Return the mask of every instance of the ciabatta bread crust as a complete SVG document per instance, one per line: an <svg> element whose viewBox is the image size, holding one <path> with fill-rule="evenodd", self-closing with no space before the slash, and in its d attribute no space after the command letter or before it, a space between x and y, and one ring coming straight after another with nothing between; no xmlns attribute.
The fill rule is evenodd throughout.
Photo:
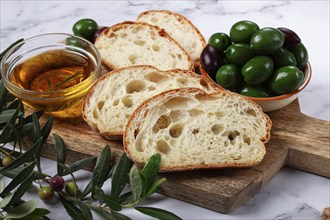
<svg viewBox="0 0 330 220"><path fill-rule="evenodd" d="M191 21L181 14L166 10L150 10L141 13L136 20L140 22L145 22L154 25L158 26L163 29L176 41L185 49L192 58L194 60L195 66L198 66L200 58L200 54L207 43L204 37L195 25Z"/></svg>
<svg viewBox="0 0 330 220"><path fill-rule="evenodd" d="M126 127L123 140L124 148L128 156L136 163L143 166L151 156L156 153L160 153L162 158L161 165L161 171L175 171L231 167L250 167L256 165L261 162L266 151L264 144L270 139L270 131L272 123L267 115L263 113L261 108L252 101L244 97L234 93L223 91L217 91L211 94L207 94L201 90L193 88L185 88L166 91L147 100L135 110Z"/></svg>
<svg viewBox="0 0 330 220"><path fill-rule="evenodd" d="M153 25L142 22L135 22L127 21L112 26L103 31L101 35L96 39L95 46L99 51L102 59L102 63L109 67L112 70L129 66L138 65L151 65L156 67L161 70L179 69L190 70L194 70L194 65L192 59L188 54L165 30Z"/></svg>
<svg viewBox="0 0 330 220"><path fill-rule="evenodd" d="M103 136L108 139L115 140L122 139L123 134L128 120L134 111L142 102L155 95L170 89L193 87L202 89L208 92L213 92L217 89L212 82L205 78L190 71L182 70L178 69L166 71L161 71L152 66L142 65L129 67L112 71L98 79L96 83L91 88L86 95L83 102L82 116L92 129Z"/></svg>

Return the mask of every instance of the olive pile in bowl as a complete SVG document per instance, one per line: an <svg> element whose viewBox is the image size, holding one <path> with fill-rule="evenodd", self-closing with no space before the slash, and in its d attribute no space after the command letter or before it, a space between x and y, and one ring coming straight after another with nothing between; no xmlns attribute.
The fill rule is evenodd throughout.
<svg viewBox="0 0 330 220"><path fill-rule="evenodd" d="M293 31L287 28L274 28L270 27L260 28L255 22L243 20L236 23L231 27L229 35L225 33L215 33L208 39L208 44L201 53L200 61L202 74L216 82L220 87L247 96L256 101L262 101L283 99L296 93L306 86L310 78L311 73L308 61L308 52L298 35ZM266 111L271 111L284 106L262 107Z"/></svg>

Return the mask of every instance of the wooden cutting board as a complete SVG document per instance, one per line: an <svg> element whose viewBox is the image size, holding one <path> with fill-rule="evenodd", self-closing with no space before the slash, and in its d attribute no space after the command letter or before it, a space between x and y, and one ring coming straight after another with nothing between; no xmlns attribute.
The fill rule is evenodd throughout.
<svg viewBox="0 0 330 220"><path fill-rule="evenodd" d="M170 173L163 173L159 175L167 179L159 193L174 198L206 208L223 213L229 213L244 203L257 192L264 185L284 166L290 166L308 172L330 178L330 122L319 120L305 115L300 112L298 101L297 100L288 106L280 110L268 113L273 123L270 142L266 144L267 152L262 162L257 166L247 169L230 169L208 170L184 172ZM123 150L121 142L111 141L106 140L95 133L82 120L71 123L55 120L53 126L52 132L61 136L64 140L68 148L67 163L69 164L77 160L91 155L96 157L107 143L110 147L115 161L123 154ZM44 157L54 159L56 158L53 135L51 134L41 153Z"/></svg>

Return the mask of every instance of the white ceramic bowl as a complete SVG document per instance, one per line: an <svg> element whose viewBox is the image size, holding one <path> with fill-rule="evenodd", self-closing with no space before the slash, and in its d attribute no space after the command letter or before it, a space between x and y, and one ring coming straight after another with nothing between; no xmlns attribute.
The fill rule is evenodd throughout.
<svg viewBox="0 0 330 220"><path fill-rule="evenodd" d="M312 75L312 71L310 63L307 63L306 69L305 72L305 78L303 84L296 90L289 93L277 96L271 97L262 98L258 97L251 97L245 96L254 101L261 106L264 112L268 112L280 109L286 106L296 99L298 95L299 91L300 92L306 87L310 80ZM208 78L210 80L214 83L215 83L217 87L223 90L226 90L223 88L211 79L211 78L201 66L200 67L200 71L204 77Z"/></svg>

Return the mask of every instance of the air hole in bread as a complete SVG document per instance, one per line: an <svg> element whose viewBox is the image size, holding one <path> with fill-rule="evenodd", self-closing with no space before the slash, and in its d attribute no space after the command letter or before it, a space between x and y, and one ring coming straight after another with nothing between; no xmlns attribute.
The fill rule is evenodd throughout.
<svg viewBox="0 0 330 220"><path fill-rule="evenodd" d="M177 61L175 60L173 60L172 64L172 68L176 68L177 66Z"/></svg>
<svg viewBox="0 0 330 220"><path fill-rule="evenodd" d="M198 128L194 128L192 131L192 132L194 135L199 133L200 130Z"/></svg>
<svg viewBox="0 0 330 220"><path fill-rule="evenodd" d="M251 144L251 140L250 137L248 137L245 133L243 136L243 140L246 144L250 145Z"/></svg>
<svg viewBox="0 0 330 220"><path fill-rule="evenodd" d="M160 46L157 44L153 44L152 47L152 49L156 52L160 51Z"/></svg>
<svg viewBox="0 0 330 220"><path fill-rule="evenodd" d="M121 33L120 36L122 38L124 38L128 36L127 33Z"/></svg>
<svg viewBox="0 0 330 220"><path fill-rule="evenodd" d="M101 102L98 102L97 106L100 111L102 109L104 105L104 101L99 101Z"/></svg>
<svg viewBox="0 0 330 220"><path fill-rule="evenodd" d="M180 136L182 132L183 127L182 126L181 124L176 124L170 127L172 128L169 129L169 133L171 137L176 138Z"/></svg>
<svg viewBox="0 0 330 220"><path fill-rule="evenodd" d="M151 39L154 41L156 40L156 36L155 32L151 31L150 34Z"/></svg>
<svg viewBox="0 0 330 220"><path fill-rule="evenodd" d="M228 138L232 143L236 138L236 137L240 135L240 133L236 130L234 131L229 132L227 138L228 136Z"/></svg>
<svg viewBox="0 0 330 220"><path fill-rule="evenodd" d="M229 146L229 141L227 140L224 142L224 146L227 147Z"/></svg>
<svg viewBox="0 0 330 220"><path fill-rule="evenodd" d="M119 100L117 99L114 100L112 105L115 106L117 106L119 104Z"/></svg>
<svg viewBox="0 0 330 220"><path fill-rule="evenodd" d="M154 123L153 129L152 129L154 133L157 133L160 129L164 129L168 127L171 123L171 118L169 116L163 115L162 116L161 115L155 124Z"/></svg>
<svg viewBox="0 0 330 220"><path fill-rule="evenodd" d="M242 159L242 156L237 156L233 157L233 160L238 160Z"/></svg>
<svg viewBox="0 0 330 220"><path fill-rule="evenodd" d="M249 109L251 108L245 110L245 112L249 115L253 115L251 116L256 117L256 113L254 109Z"/></svg>
<svg viewBox="0 0 330 220"><path fill-rule="evenodd" d="M96 108L95 110L94 108L93 113L93 117L94 119L98 119L99 117L99 113Z"/></svg>
<svg viewBox="0 0 330 220"><path fill-rule="evenodd" d="M157 88L153 86L149 86L147 89L150 91L152 91L156 89Z"/></svg>
<svg viewBox="0 0 330 220"><path fill-rule="evenodd" d="M181 60L182 60L182 54L177 54L178 59Z"/></svg>
<svg viewBox="0 0 330 220"><path fill-rule="evenodd" d="M152 22L157 22L158 20L158 19L154 17L152 18L151 19Z"/></svg>
<svg viewBox="0 0 330 220"><path fill-rule="evenodd" d="M150 73L145 75L144 78L149 81L151 82L158 83L162 82L163 81L168 79L169 77L163 74L161 74L157 72L152 72Z"/></svg>
<svg viewBox="0 0 330 220"><path fill-rule="evenodd" d="M132 107L133 103L132 99L130 97L126 96L127 97L122 98L122 100L121 100L125 107L129 108Z"/></svg>
<svg viewBox="0 0 330 220"><path fill-rule="evenodd" d="M170 147L168 143L164 140L159 140L157 143L157 147L158 151L166 155L169 153L170 149Z"/></svg>
<svg viewBox="0 0 330 220"><path fill-rule="evenodd" d="M190 105L195 102L190 98L186 97L175 97L171 98L163 104L165 105L163 106L167 106L166 107L171 109L176 108L185 107Z"/></svg>
<svg viewBox="0 0 330 220"><path fill-rule="evenodd" d="M126 93L130 94L136 92L140 92L146 90L146 86L144 82L140 80L133 80L128 83L127 82L126 89Z"/></svg>
<svg viewBox="0 0 330 220"><path fill-rule="evenodd" d="M195 40L192 44L192 48L195 49L197 46L197 42Z"/></svg>
<svg viewBox="0 0 330 220"><path fill-rule="evenodd" d="M207 89L208 91L209 89L209 82L208 84L204 78L201 78L200 81L200 85Z"/></svg>
<svg viewBox="0 0 330 220"><path fill-rule="evenodd" d="M189 111L189 115L192 117L196 117L200 116L204 114L204 111L197 109L192 109L190 110Z"/></svg>
<svg viewBox="0 0 330 220"><path fill-rule="evenodd" d="M135 40L132 42L136 45L140 46L144 46L146 42L145 40Z"/></svg>
<svg viewBox="0 0 330 220"><path fill-rule="evenodd" d="M171 57L174 59L176 59L176 55L175 54L171 54Z"/></svg>
<svg viewBox="0 0 330 220"><path fill-rule="evenodd" d="M224 113L219 111L215 112L214 111L214 115L219 118L222 118L224 115Z"/></svg>
<svg viewBox="0 0 330 220"><path fill-rule="evenodd" d="M178 83L184 86L186 86L188 83L188 79L184 78L178 78L177 81Z"/></svg>
<svg viewBox="0 0 330 220"><path fill-rule="evenodd" d="M173 110L169 113L171 114L169 115L171 119L172 123L175 122L179 121L180 120L184 120L182 119L186 118L186 112L181 110Z"/></svg>
<svg viewBox="0 0 330 220"><path fill-rule="evenodd" d="M214 124L213 126L212 124L211 130L213 134L218 135L219 133L223 131L224 127L222 125L218 124Z"/></svg>
<svg viewBox="0 0 330 220"><path fill-rule="evenodd" d="M116 34L112 32L113 33L110 33L108 37L111 38L117 37L116 36Z"/></svg>
<svg viewBox="0 0 330 220"><path fill-rule="evenodd" d="M125 114L126 119L127 118L130 118L131 115L129 114Z"/></svg>
<svg viewBox="0 0 330 220"><path fill-rule="evenodd" d="M135 54L131 54L131 56L130 54L128 58L130 62L130 63L134 65L135 64L137 60L137 56Z"/></svg>

